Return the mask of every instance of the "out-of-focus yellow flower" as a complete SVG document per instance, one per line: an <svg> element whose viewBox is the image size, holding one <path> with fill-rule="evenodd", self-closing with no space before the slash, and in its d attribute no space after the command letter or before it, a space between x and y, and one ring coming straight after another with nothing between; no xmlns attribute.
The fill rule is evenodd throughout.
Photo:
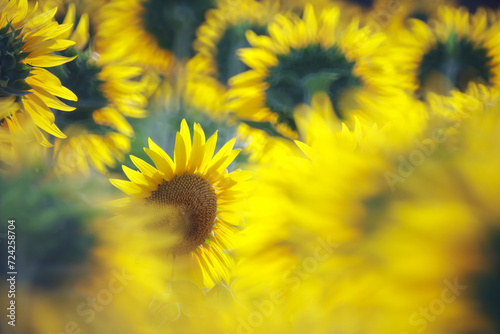
<svg viewBox="0 0 500 334"><path fill-rule="evenodd" d="M89 44L89 20L87 14L83 14L79 19L78 26L72 31L68 31L65 37L75 42L74 47L65 52L69 54L77 54L78 58L72 62L56 68L54 72L58 75L66 86L71 87L80 100L75 103L67 102L75 109L72 113L68 113L63 109L53 108L57 110L56 122L66 133L68 138L64 140L55 139L55 146L54 155L57 162L57 167L61 174L88 174L91 166L101 173L105 173L108 167L115 167L115 159L122 161L124 157L124 153L130 151L130 139L135 133L125 117L141 118L146 116L145 107L148 101L144 95L147 84L141 78L144 71L138 67L129 66L118 63L108 64L96 58ZM76 18L74 5L70 5L64 22L74 23Z"/></svg>
<svg viewBox="0 0 500 334"><path fill-rule="evenodd" d="M475 113L479 110L489 109L493 105L500 99L500 90L496 89L480 84L471 83L465 92L461 92L457 90L452 91L448 97L433 93L427 93L427 100L432 116L442 117L450 122L455 127L459 126L460 122L464 119L470 118Z"/></svg>
<svg viewBox="0 0 500 334"><path fill-rule="evenodd" d="M498 89L500 82L500 55L498 51L499 42L498 37L498 23L489 22L486 10L478 10L474 15L470 14L463 8L456 9L448 7L441 7L437 19L428 24L418 20L411 20L411 29L400 31L396 38L399 46L395 51L396 55L394 59L398 71L394 74L401 86L406 88L419 98L426 99L428 93L433 93L445 96L458 91L465 92L470 83L483 84L489 86L493 89Z"/></svg>
<svg viewBox="0 0 500 334"><path fill-rule="evenodd" d="M475 110L452 136L446 136L444 129L432 128L423 133L413 133L413 140L404 139L405 149L393 144L400 134L382 129L369 132L339 130L335 120L317 106L324 105L325 97L315 96L314 110L306 113L309 117L296 119L303 142L296 142L304 154L300 156L282 156L271 164L255 166L261 182L248 202L247 227L239 236L236 244L240 260L235 270L236 282L234 289L245 305L249 305L248 313L240 315L244 327L267 333L282 328L291 333L307 330L314 332L371 333L385 332L388 328L398 333L409 333L424 330L429 333L496 332L494 313L499 292L493 285L499 269L494 259L498 254L498 243L500 212L494 203L499 194L499 188L494 175L498 169L499 125L498 102L486 104ZM452 150L446 143L449 139L456 143Z"/></svg>
<svg viewBox="0 0 500 334"><path fill-rule="evenodd" d="M131 181L112 179L112 184L132 197L125 198L118 202L123 208L140 208L149 217L143 227L149 230L151 235L164 233L175 239L170 245L166 245L162 255L165 260L171 259L174 263L174 279L187 278L196 283L210 288L217 282L229 282L229 270L234 262L228 251L231 247L233 235L237 227L243 223L240 214L242 199L247 187L245 181L253 174L239 170L227 173L226 169L239 153L239 149L233 150L235 138L227 142L214 156L217 132L205 141L205 135L200 125L195 122L193 142L185 119L181 125L181 130L177 134L173 161L167 154L150 139L149 147L144 150L155 163L155 168L135 156L131 156L132 162L139 168L140 173L127 167L123 167L125 173Z"/></svg>
<svg viewBox="0 0 500 334"><path fill-rule="evenodd" d="M37 127L29 116L23 113L17 113L6 119L0 127L0 172L6 175L17 174L20 170L27 169L35 170L42 162L46 160L46 148L38 144L37 138L39 131Z"/></svg>
<svg viewBox="0 0 500 334"><path fill-rule="evenodd" d="M159 72L164 74L168 72L175 58L183 59L192 56L192 43L195 37L196 28L203 22L205 13L209 9L214 7L216 1L210 0L201 0L193 1L188 4L183 1L143 0L121 0L109 2L99 13L98 30L96 45L96 50L102 54L103 60L109 61L126 59L136 65L143 65L154 69Z"/></svg>
<svg viewBox="0 0 500 334"><path fill-rule="evenodd" d="M230 79L231 88L227 94L226 109L255 128L265 127L267 122L285 137L296 139L298 134L293 117L293 109L299 104L308 103L315 92L322 91L327 92L333 104L335 113L349 125L353 124L353 116L372 120L383 120L385 110L381 108L374 112L374 106L390 95L397 91L397 86L390 76L381 75L391 67L390 61L393 55L385 53L383 57L377 53L385 39L384 35L380 33L373 34L368 30L359 27L356 18L345 28L339 24L340 9L333 8L322 11L318 19L311 5L307 5L302 19L295 16L288 17L277 14L275 21L268 26L269 36L259 36L251 31L247 31L247 37L252 47L240 50L240 58L251 69Z"/></svg>
<svg viewBox="0 0 500 334"><path fill-rule="evenodd" d="M39 13L36 8L28 10L27 0L19 0L13 1L1 0L0 5L0 36L4 42L1 50L2 70L2 81L0 85L1 96L0 101L0 121L4 122L17 112L22 112L29 116L39 128L59 138L66 137L56 125L54 115L50 108L58 107L69 112L74 109L60 101L57 97L76 102L77 97L68 89L60 84L60 80L44 68L57 66L71 61L75 57L68 57L52 54L52 52L64 50L75 43L62 36L72 28L71 24L60 24L52 21L57 9ZM38 141L44 146L52 146L38 129Z"/></svg>
<svg viewBox="0 0 500 334"><path fill-rule="evenodd" d="M236 54L237 49L250 46L245 37L246 30L251 30L259 34L265 34L267 25L280 9L279 3L275 1L266 1L260 2L253 0L242 0L238 1L219 1L218 8L207 11L206 20L197 31L197 38L192 45L197 54L187 62L187 72L188 78L186 88L186 99L196 106L209 112L214 116L221 113L228 82L231 77L245 71L249 68L240 61Z"/></svg>

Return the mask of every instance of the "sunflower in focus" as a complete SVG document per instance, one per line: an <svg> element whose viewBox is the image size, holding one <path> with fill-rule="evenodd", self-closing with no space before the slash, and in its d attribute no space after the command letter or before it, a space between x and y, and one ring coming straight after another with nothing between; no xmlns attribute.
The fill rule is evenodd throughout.
<svg viewBox="0 0 500 334"><path fill-rule="evenodd" d="M426 100L430 92L444 97L452 96L456 91L465 92L471 83L486 85L492 89L498 89L500 82L500 59L498 35L498 23L492 23L485 9L480 9L474 14L470 14L463 8L456 9L448 7L441 7L437 19L428 24L418 20L412 20L410 29L401 31L397 38L398 47L397 52L396 67L400 69L395 75L400 83L419 99Z"/></svg>
<svg viewBox="0 0 500 334"><path fill-rule="evenodd" d="M97 52L102 53L104 61L126 59L134 64L150 67L161 73L168 71L175 58L182 59L191 57L193 53L192 43L195 38L196 28L203 22L206 11L215 6L216 0L199 0L187 2L180 0L171 1L157 0L118 0L106 4L99 13L98 39L96 43Z"/></svg>
<svg viewBox="0 0 500 334"><path fill-rule="evenodd" d="M67 87L71 88L79 98L78 102L66 102L75 110L70 113L60 106L53 106L56 114L56 124L66 132L68 139L64 140L55 140L54 154L60 174L89 174L90 166L102 173L106 172L107 168L115 166L115 160L124 160L124 152L130 151L130 139L135 133L125 117L141 118L146 116L145 108L148 99L143 95L147 87L145 81L141 77L144 71L137 67L127 66L118 63L110 64L104 63L98 59L89 44L88 15L82 14L74 31L69 31L65 37L75 42L74 46L64 52L69 55L78 55L77 59L62 66L56 67L53 71ZM64 22L74 23L76 18L74 5L70 5Z"/></svg>
<svg viewBox="0 0 500 334"><path fill-rule="evenodd" d="M181 130L177 134L173 160L149 138L149 148L144 149L148 156L155 162L156 168L135 156L131 156L132 162L140 169L140 173L124 166L123 169L130 181L111 179L111 183L131 197L119 201L121 206L128 208L140 208L154 217L145 223L145 228L156 233L165 233L174 237L176 242L165 246L165 251L174 262L173 278L187 277L194 282L209 288L217 282L229 280L229 269L234 262L228 252L231 247L231 240L237 226L242 224L238 211L242 203L241 199L246 188L245 182L252 174L239 170L228 173L226 169L239 153L239 149L233 149L236 137L229 141L213 156L217 139L217 131L206 142L204 132L199 124L194 123L194 134L192 144L189 127L184 119L181 125Z"/></svg>
<svg viewBox="0 0 500 334"><path fill-rule="evenodd" d="M339 23L340 10L336 7L323 10L318 20L312 6L307 5L302 19L295 16L288 17L278 14L275 19L267 28L269 36L259 36L251 31L247 31L247 38L252 47L239 50L240 58L251 69L231 78L229 82L231 87L227 94L226 108L244 122L253 127L280 134L289 138L296 139L298 135L293 115L294 108L300 104L309 102L313 94L320 91L327 92L332 102L337 117L349 124L353 124L353 115L375 121L383 118L383 113L372 111L375 104L385 96L389 96L396 86L390 76L381 75L392 67L390 63L391 54L377 55L377 51L385 40L385 35L358 28L358 20L354 19L348 26L342 27Z"/></svg>
<svg viewBox="0 0 500 334"><path fill-rule="evenodd" d="M58 106L68 111L75 109L59 101L58 97L71 101L76 101L77 97L68 89L62 85L58 78L45 69L67 63L75 58L57 55L51 53L64 50L75 43L63 37L71 28L72 24L64 24L60 25L53 21L57 8L39 14L36 7L28 11L28 5L26 0L12 1L1 0L0 5L0 37L3 41L1 52L1 71L2 79L0 85L0 103L2 107L0 114L0 119L2 123L16 113L21 112L27 114L39 128L58 138L66 138L65 134L61 131L55 123L55 117L50 108ZM52 146L39 130L35 130L38 142L47 147Z"/></svg>
<svg viewBox="0 0 500 334"><path fill-rule="evenodd" d="M192 100L198 107L206 109L213 114L221 111L229 79L233 76L248 70L247 66L238 58L236 53L237 49L250 46L245 37L246 31L251 30L260 36L267 33L267 25L279 11L280 7L277 1L266 1L260 2L253 0L244 0L242 1L218 1L218 8L207 11L206 20L197 31L197 38L194 42L193 47L196 52L195 56L188 61L187 68L188 78L186 86L187 99Z"/></svg>

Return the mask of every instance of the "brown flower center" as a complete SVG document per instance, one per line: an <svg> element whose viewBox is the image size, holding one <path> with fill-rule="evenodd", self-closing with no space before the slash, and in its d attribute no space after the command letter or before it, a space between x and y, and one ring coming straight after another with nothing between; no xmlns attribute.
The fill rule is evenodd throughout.
<svg viewBox="0 0 500 334"><path fill-rule="evenodd" d="M217 196L213 188L209 182L200 176L191 174L184 174L186 175L176 176L170 181L166 181L158 186L158 188L147 201L148 205L154 208L154 213L155 221L152 225L153 228L178 236L178 241L172 246L168 250L174 254L183 254L191 252L204 243L211 233L213 228L217 210Z"/></svg>

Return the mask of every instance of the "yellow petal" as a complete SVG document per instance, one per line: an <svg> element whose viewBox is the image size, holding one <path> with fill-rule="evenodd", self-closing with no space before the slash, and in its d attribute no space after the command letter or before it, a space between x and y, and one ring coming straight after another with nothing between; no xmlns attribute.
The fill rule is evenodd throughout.
<svg viewBox="0 0 500 334"><path fill-rule="evenodd" d="M179 175L183 174L186 170L186 164L187 160L185 143L180 132L177 132L176 135L175 149L174 153L175 175Z"/></svg>
<svg viewBox="0 0 500 334"><path fill-rule="evenodd" d="M28 112L36 125L47 132L59 138L66 138L66 135L63 134L57 126L49 121L47 117L47 113L53 114L49 111L46 110L39 105L35 104L32 100L28 99L23 100L23 104L25 108ZM38 112L40 111L45 111L45 115Z"/></svg>
<svg viewBox="0 0 500 334"><path fill-rule="evenodd" d="M171 180L173 176L173 170L172 165L171 165L156 152L150 149L146 148L144 148L144 150L148 156L152 159L157 169L163 173L164 174L163 178L166 180Z"/></svg>
<svg viewBox="0 0 500 334"><path fill-rule="evenodd" d="M50 54L46 54L48 55L41 55L33 57L29 57L24 61L28 64L32 66L41 67L53 67L61 65L71 61L76 58L76 56L72 57L67 57L56 55Z"/></svg>
<svg viewBox="0 0 500 334"><path fill-rule="evenodd" d="M143 160L135 156L131 155L130 154L130 159L139 170L144 174L156 181L154 182L160 183L162 179L162 178L159 172L152 166Z"/></svg>
<svg viewBox="0 0 500 334"><path fill-rule="evenodd" d="M215 150L217 139L218 131L216 131L207 141L204 148L204 152L202 161L197 171L203 173L207 164L211 161L213 154Z"/></svg>
<svg viewBox="0 0 500 334"><path fill-rule="evenodd" d="M213 158L211 162L208 164L208 168L210 168L212 164L216 163L218 161L229 154L233 148L236 140L236 138L233 138L225 144L217 153Z"/></svg>
<svg viewBox="0 0 500 334"><path fill-rule="evenodd" d="M184 141L185 148L186 152L186 157L189 158L191 153L191 137L189 128L185 119L183 119L181 123L180 133Z"/></svg>
<svg viewBox="0 0 500 334"><path fill-rule="evenodd" d="M228 155L222 157L211 166L209 168L207 171L207 175L212 178L211 174L214 173L221 174L229 165L236 157L241 151L241 149L231 151Z"/></svg>
<svg viewBox="0 0 500 334"><path fill-rule="evenodd" d="M155 143L153 141L151 138L148 138L148 140L149 148L155 152L163 158L169 165L172 170L174 170L174 164L172 160L168 154Z"/></svg>
<svg viewBox="0 0 500 334"><path fill-rule="evenodd" d="M71 40L75 42L75 48L79 50L81 50L86 46L88 42L90 37L89 32L89 19L88 15L85 13L81 15L79 22L76 28L71 36Z"/></svg>
<svg viewBox="0 0 500 334"><path fill-rule="evenodd" d="M304 143L297 140L294 141L299 148L308 158L312 160L313 158L313 153L312 148L308 145Z"/></svg>
<svg viewBox="0 0 500 334"><path fill-rule="evenodd" d="M143 190L137 185L132 182L118 179L110 179L109 181L116 187L125 193L131 196L135 196L139 195L143 193Z"/></svg>
<svg viewBox="0 0 500 334"><path fill-rule="evenodd" d="M205 143L205 136L202 128L198 123L194 123L193 130L194 128L193 145L189 162L188 169L188 173L193 173L200 164L203 158L203 150Z"/></svg>
<svg viewBox="0 0 500 334"><path fill-rule="evenodd" d="M26 79L26 82L32 86L36 85L45 90L51 94L65 99L73 101L77 101L77 96L71 91L62 85L60 81L56 76L44 69L40 68L35 68L30 71L31 76Z"/></svg>
<svg viewBox="0 0 500 334"><path fill-rule="evenodd" d="M34 90L33 94L34 94L40 98L49 108L51 108L64 111L71 111L75 110L75 108L67 105L51 94L44 90L38 86L32 86L33 90Z"/></svg>

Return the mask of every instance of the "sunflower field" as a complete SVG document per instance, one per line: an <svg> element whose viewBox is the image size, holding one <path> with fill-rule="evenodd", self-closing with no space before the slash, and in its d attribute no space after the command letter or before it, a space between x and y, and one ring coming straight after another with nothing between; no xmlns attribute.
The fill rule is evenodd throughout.
<svg viewBox="0 0 500 334"><path fill-rule="evenodd" d="M243 334L264 333L359 334L500 334L500 0L0 0L0 334Z"/></svg>

